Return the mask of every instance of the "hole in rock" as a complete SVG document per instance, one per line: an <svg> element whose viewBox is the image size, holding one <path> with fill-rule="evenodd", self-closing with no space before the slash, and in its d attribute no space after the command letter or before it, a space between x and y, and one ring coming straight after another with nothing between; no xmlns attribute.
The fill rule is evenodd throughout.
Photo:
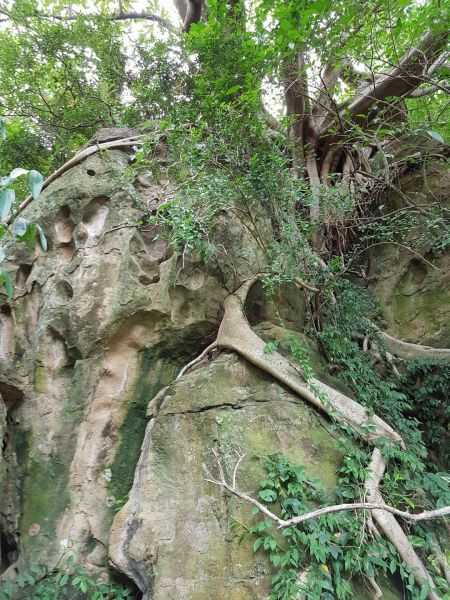
<svg viewBox="0 0 450 600"><path fill-rule="evenodd" d="M6 316L11 316L12 312L10 305L5 303L0 308L0 313Z"/></svg>
<svg viewBox="0 0 450 600"><path fill-rule="evenodd" d="M96 172L95 171L91 169L87 169L87 175L90 176L95 176L96 174Z"/></svg>
<svg viewBox="0 0 450 600"><path fill-rule="evenodd" d="M20 389L16 387L0 381L0 393L2 397L6 407L9 413L11 408L16 406L22 401L24 397L23 393Z"/></svg>
<svg viewBox="0 0 450 600"><path fill-rule="evenodd" d="M65 205L60 208L55 218L54 224L56 233L56 240L58 243L65 244L71 241L74 228L74 225L70 217L71 213L69 206Z"/></svg>
<svg viewBox="0 0 450 600"><path fill-rule="evenodd" d="M24 288L27 280L30 274L32 269L32 265L24 264L18 268L16 275L16 286L20 288Z"/></svg>
<svg viewBox="0 0 450 600"><path fill-rule="evenodd" d="M82 221L85 229L89 236L96 236L101 232L104 226L109 210L108 204L109 200L107 197L100 196L92 200L86 207L83 213Z"/></svg>
<svg viewBox="0 0 450 600"><path fill-rule="evenodd" d="M0 575L6 571L17 559L18 553L16 544L12 536L2 531L0 533Z"/></svg>

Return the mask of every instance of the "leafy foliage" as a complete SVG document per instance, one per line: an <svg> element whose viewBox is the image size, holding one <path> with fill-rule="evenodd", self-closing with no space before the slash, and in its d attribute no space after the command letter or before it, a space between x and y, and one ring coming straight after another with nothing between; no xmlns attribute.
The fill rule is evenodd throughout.
<svg viewBox="0 0 450 600"><path fill-rule="evenodd" d="M383 538L369 533L366 528L367 516L361 511L350 513L343 511L339 513L331 513L279 531L274 530L274 522L265 518L249 529L255 538L253 550L266 552L275 570L272 580L270 600L294 600L300 593L308 600L345 600L354 596L353 579L369 579L382 574L385 578L399 573L412 600L424 600L427 592L426 586L420 590L416 587L412 573L405 567L394 546ZM330 494L325 492L318 480L308 474L302 466L292 464L282 455L269 456L266 462L266 477L260 481L259 499L273 511L275 506L281 518L286 519L306 513L318 506L326 506L336 502L347 502L360 494L366 475L367 454L363 451L353 449L346 456L339 473L338 485ZM432 563L434 545L430 539L411 536L415 546L421 548L424 554L430 556L432 572L436 570ZM437 581L446 599L450 591L444 580L438 576ZM252 514L258 514L258 508L252 508Z"/></svg>
<svg viewBox="0 0 450 600"><path fill-rule="evenodd" d="M4 582L0 591L0 600L18 600L22 599L33 600L62 600L77 597L80 593L92 600L130 600L135 597L131 589L122 585L102 581L90 576L85 568L73 566L73 560L67 560L65 564L50 573L46 567L32 566L28 571L21 573L14 581Z"/></svg>
<svg viewBox="0 0 450 600"><path fill-rule="evenodd" d="M43 182L43 177L37 170L28 170L21 168L14 168L11 173L0 180L0 242L2 242L2 238L7 237L21 241L27 242L32 249L38 236L40 245L44 251L47 249L47 242L43 231L39 224L33 223L20 216L16 216L17 212L18 204L16 200L16 193L13 185L17 179L25 176L27 185L34 200L38 197L42 188ZM13 287L10 275L4 267L0 266L0 288L3 286L8 297L12 299L13 291ZM0 244L0 265L7 258L5 248ZM8 224L12 220L11 226Z"/></svg>

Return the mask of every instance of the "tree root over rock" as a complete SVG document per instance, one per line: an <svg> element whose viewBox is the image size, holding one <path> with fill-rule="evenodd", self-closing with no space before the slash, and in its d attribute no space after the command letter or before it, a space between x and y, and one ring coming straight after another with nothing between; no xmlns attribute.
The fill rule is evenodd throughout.
<svg viewBox="0 0 450 600"><path fill-rule="evenodd" d="M245 301L252 286L262 275L257 275L242 284L236 291L228 296L224 302L224 315L215 341L203 351L201 355L182 370L179 377L196 364L203 360L210 351L216 348L235 351L250 362L270 375L338 423L344 422L355 430L358 436L368 442L382 438L386 438L404 448L404 442L398 433L378 416L369 414L362 405L318 380L312 379L306 382L302 379L297 369L285 358L277 352L265 352L265 343L251 329L244 312ZM386 462L378 448L374 448L366 483L367 502L339 508L331 507L337 510L363 508L371 510L371 522L377 523L373 530L383 535L393 544L406 566L410 568L419 586L427 585L429 589L427 596L427 600L440 600L436 594L434 582L397 521L393 513L397 514L412 521L440 517L450 513L450 507L417 515L413 515L388 507L384 502L378 487L386 469ZM291 520L285 522L256 500L239 490L236 485L236 476L237 468L243 457L241 456L236 464L231 485L227 483L222 466L218 463L220 478L207 480L226 489L231 493L256 506L267 516L277 522L280 527L292 525Z"/></svg>
<svg viewBox="0 0 450 600"><path fill-rule="evenodd" d="M435 360L450 361L450 349L437 348L405 342L397 339L384 332L379 331L378 336L390 353L398 358L403 359L430 360Z"/></svg>

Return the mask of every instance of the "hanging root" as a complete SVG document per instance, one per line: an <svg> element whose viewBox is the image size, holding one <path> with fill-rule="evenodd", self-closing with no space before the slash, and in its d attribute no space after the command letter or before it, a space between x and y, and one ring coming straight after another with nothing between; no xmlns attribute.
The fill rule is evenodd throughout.
<svg viewBox="0 0 450 600"><path fill-rule="evenodd" d="M199 356L195 358L183 367L177 377L176 380L180 379L187 371L191 369L196 365L200 363L205 359L208 354L218 346L217 341L215 341L205 348Z"/></svg>
<svg viewBox="0 0 450 600"><path fill-rule="evenodd" d="M253 364L272 376L322 412L337 422L345 422L355 430L358 435L367 441L373 441L383 437L405 448L404 443L400 435L378 416L369 414L362 405L338 391L315 379L305 382L291 363L277 352L269 353L264 352L265 344L251 329L244 313L244 305L250 288L261 276L257 275L242 284L240 288L226 298L224 302L224 316L220 325L216 341L205 349L200 356L185 367L179 377L205 357L208 352L214 348L225 348L236 352ZM277 523L279 527L285 527L330 512L341 510L370 509L373 531L382 533L393 544L406 566L410 568L419 586L427 585L429 589L427 596L427 600L439 600L435 592L434 582L395 518L395 514L412 522L429 518L435 518L450 514L450 507L413 515L386 505L379 490L379 484L386 468L386 462L376 447L373 452L366 484L367 502L329 507L285 521L270 511L262 504L238 489L236 483L236 471L244 455L240 456L234 471L232 484L227 483L222 466L216 455L220 477L218 480L211 477L206 480L224 488L236 496L258 507L261 512ZM417 347L429 357L440 358L450 355L450 350L437 350L400 342L382 333L383 342L385 336L394 341L401 352L411 352L411 347L417 353ZM392 354L400 355L391 346Z"/></svg>

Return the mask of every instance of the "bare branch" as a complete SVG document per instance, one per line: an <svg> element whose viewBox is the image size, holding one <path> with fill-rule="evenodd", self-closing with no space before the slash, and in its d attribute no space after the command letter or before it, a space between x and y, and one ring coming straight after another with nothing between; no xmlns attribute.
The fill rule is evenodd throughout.
<svg viewBox="0 0 450 600"><path fill-rule="evenodd" d="M437 83L425 88L421 88L414 90L407 95L406 98L420 98L439 91L443 91L448 94L450 94L450 88L445 85L447 83L446 80L442 80Z"/></svg>
<svg viewBox="0 0 450 600"><path fill-rule="evenodd" d="M112 13L107 17L112 21L143 20L154 22L173 32L176 30L168 20L156 14L144 11L140 12L134 11L129 11L127 12ZM26 18L34 18L51 19L59 21L74 21L80 18L87 19L94 18L100 16L99 14L87 13L70 14L70 15L53 14L43 13L37 11L32 15L27 16ZM14 16L11 12L6 11L4 7L0 7L0 14L4 15L9 19L13 20Z"/></svg>
<svg viewBox="0 0 450 600"><path fill-rule="evenodd" d="M414 514L387 505L383 502L371 502L345 503L326 507L314 510L302 515L296 516L286 520L279 517L268 509L257 500L239 489L236 485L236 474L245 454L238 454L239 458L234 468L233 475L233 483L229 484L226 479L223 467L216 451L213 450L220 476L219 479L208 478L206 481L224 488L232 494L241 499L255 506L264 514L277 523L278 528L283 528L301 524L307 521L327 514L344 511L363 510L379 510L393 514L398 516L409 522L416 522L444 517L450 514L450 506Z"/></svg>

